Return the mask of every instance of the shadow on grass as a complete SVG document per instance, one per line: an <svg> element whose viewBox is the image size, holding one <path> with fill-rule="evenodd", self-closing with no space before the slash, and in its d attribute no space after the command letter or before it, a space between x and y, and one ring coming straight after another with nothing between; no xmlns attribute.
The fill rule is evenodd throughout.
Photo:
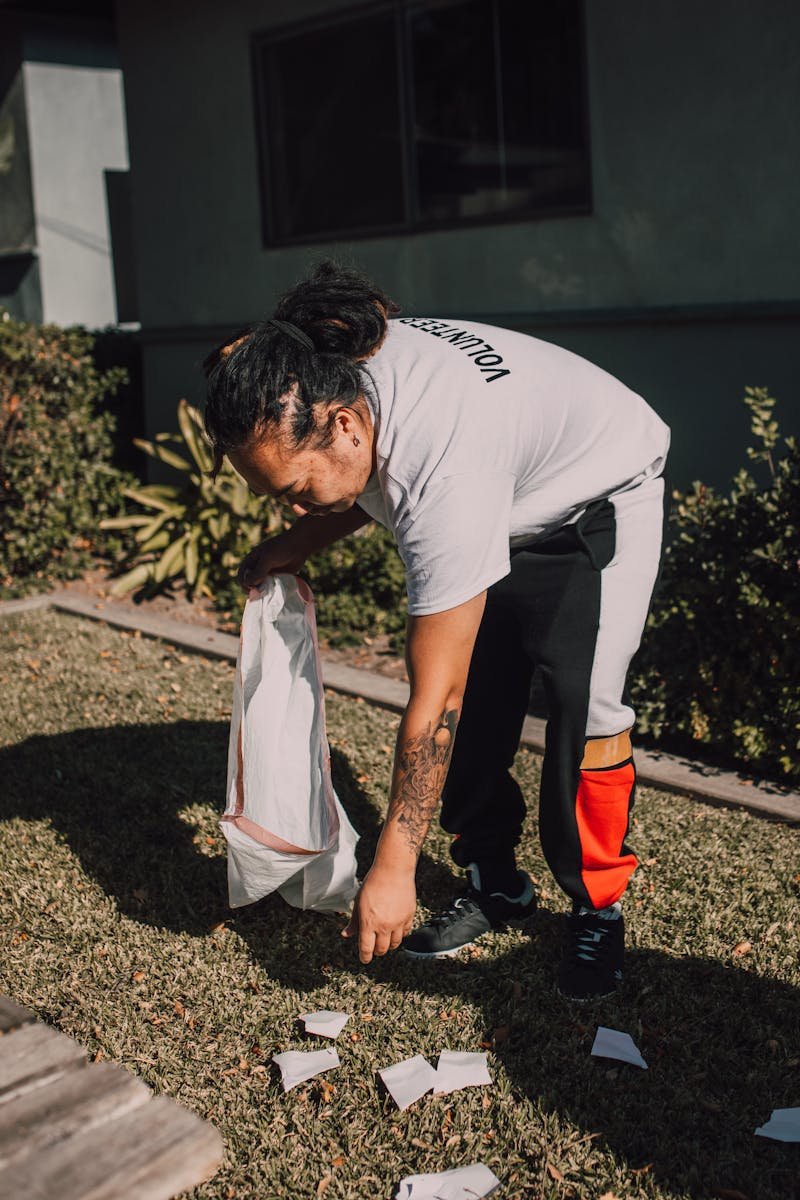
<svg viewBox="0 0 800 1200"><path fill-rule="evenodd" d="M754 1129L773 1109L800 1103L798 995L789 985L714 961L649 950L630 953L626 989L617 999L588 1007L569 1006L556 995L553 983L562 919L542 910L529 922L527 941L504 956L420 963L394 955L364 968L357 963L354 946L339 939L340 920L290 909L275 897L231 914L227 902L225 858L198 850L196 827L178 815L192 804L219 807L229 731L224 723L182 722L171 725L116 727L37 737L0 752L0 818L47 819L62 834L87 871L127 915L143 922L199 936L224 916L271 978L289 987L310 989L325 982L329 967L382 981L398 992L471 1003L482 1013L487 1033L500 1028L509 1031L496 1050L512 1082L547 1114L562 1116L604 1143L629 1165L669 1192L700 1197L740 1193L750 1200L798 1200L799 1149L752 1137ZM378 833L376 812L357 784L345 757L334 753L336 789L362 837L358 854L362 870L368 867ZM651 1068L646 1072L589 1056L598 1023L630 1031ZM424 857L417 877L422 898L433 906L452 893L454 873ZM323 921L331 935L320 936Z"/></svg>
<svg viewBox="0 0 800 1200"><path fill-rule="evenodd" d="M126 915L155 926L200 935L221 919L258 927L267 912L274 913L269 920L280 921L287 911L281 898L271 898L232 913L228 905L224 838L215 825L198 836L198 828L180 813L195 805L221 810L227 761L228 725L222 722L183 721L172 724L124 726L81 730L54 736L37 736L0 751L0 777L4 782L0 802L0 818L46 819L62 834L87 871ZM361 836L358 848L359 871L363 874L371 862L380 828L372 805L356 781L347 758L334 749L332 763L336 790ZM452 873L424 855L419 868L423 879L443 895L452 887ZM202 853L194 839L204 842L205 833L217 838L217 853ZM318 923L319 915L294 912L295 918Z"/></svg>

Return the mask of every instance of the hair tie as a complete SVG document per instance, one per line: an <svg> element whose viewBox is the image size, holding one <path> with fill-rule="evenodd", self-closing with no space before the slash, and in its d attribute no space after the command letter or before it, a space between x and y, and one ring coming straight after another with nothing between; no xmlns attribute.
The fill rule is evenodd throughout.
<svg viewBox="0 0 800 1200"><path fill-rule="evenodd" d="M302 330L293 323L274 318L271 318L266 320L266 324L272 326L280 332L291 338L306 349L314 352L316 348L311 338Z"/></svg>

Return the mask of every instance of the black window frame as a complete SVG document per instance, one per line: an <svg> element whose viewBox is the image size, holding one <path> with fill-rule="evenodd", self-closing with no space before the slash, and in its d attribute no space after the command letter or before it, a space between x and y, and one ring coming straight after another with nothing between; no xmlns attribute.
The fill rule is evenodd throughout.
<svg viewBox="0 0 800 1200"><path fill-rule="evenodd" d="M251 69L261 208L262 246L267 249L401 236L524 223L537 220L591 215L594 210L590 127L586 0L578 0L580 70L582 79L581 123L585 161L587 200L583 203L534 206L522 213L491 212L471 217L449 218L435 221L415 220L414 212L417 183L417 165L413 134L414 114L413 70L411 60L412 23L406 15L421 5L421 0L379 0L345 8L254 32L250 40ZM380 15L394 14L399 99L401 164L405 221L334 229L322 232L277 236L269 180L271 162L269 112L262 48L303 35ZM427 0L427 6L444 8L457 4L460 0Z"/></svg>

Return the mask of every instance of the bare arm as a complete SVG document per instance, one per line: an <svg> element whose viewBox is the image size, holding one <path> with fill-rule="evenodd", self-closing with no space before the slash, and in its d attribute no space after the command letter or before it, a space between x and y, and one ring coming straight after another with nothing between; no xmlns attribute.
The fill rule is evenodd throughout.
<svg viewBox="0 0 800 1200"><path fill-rule="evenodd" d="M413 923L416 901L414 878L417 861L431 821L438 808L453 749L472 652L485 605L485 592L448 612L409 619L406 654L412 693L398 732L392 784L386 820L378 842L374 862L360 892L352 920L345 933L350 937L358 930L360 958L364 963L398 945Z"/></svg>
<svg viewBox="0 0 800 1200"><path fill-rule="evenodd" d="M270 573L283 571L295 574L299 572L307 558L366 525L371 519L357 504L342 513L332 513L322 517L302 517L287 530L268 539L256 547L243 559L238 572L239 583L247 589L258 586Z"/></svg>
<svg viewBox="0 0 800 1200"><path fill-rule="evenodd" d="M452 752L473 648L485 604L485 591L468 602L444 613L409 619L406 654L411 690L411 696L398 733L392 786L386 821L376 852L375 863L413 871L431 821L438 807Z"/></svg>

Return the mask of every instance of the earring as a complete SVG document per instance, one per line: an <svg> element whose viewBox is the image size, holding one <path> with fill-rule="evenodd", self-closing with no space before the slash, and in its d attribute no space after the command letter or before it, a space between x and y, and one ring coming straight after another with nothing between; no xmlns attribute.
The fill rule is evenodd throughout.
<svg viewBox="0 0 800 1200"><path fill-rule="evenodd" d="M360 444L360 440L357 436L353 436L353 443L356 447Z"/></svg>

